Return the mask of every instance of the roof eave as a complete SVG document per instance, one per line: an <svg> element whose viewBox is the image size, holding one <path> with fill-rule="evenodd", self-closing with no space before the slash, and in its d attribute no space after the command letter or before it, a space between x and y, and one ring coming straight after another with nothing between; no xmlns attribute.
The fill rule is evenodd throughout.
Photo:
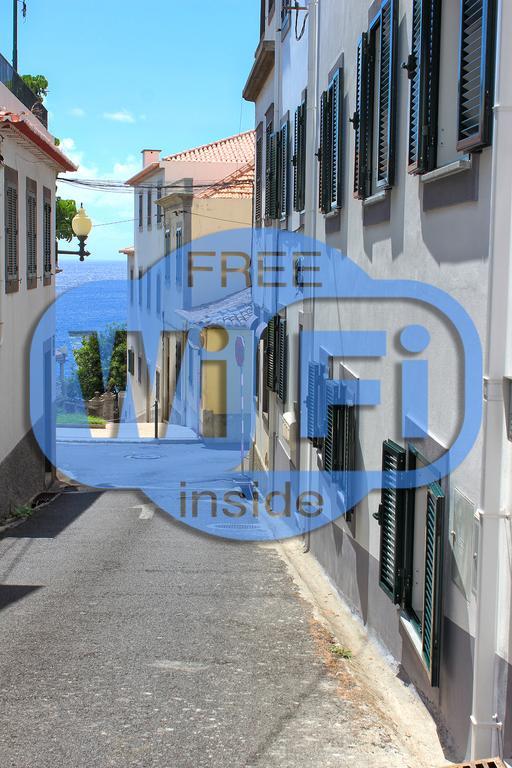
<svg viewBox="0 0 512 768"><path fill-rule="evenodd" d="M243 91L243 99L250 102L255 102L259 95L266 80L274 67L275 57L275 42L270 40L262 40L256 51L254 63Z"/></svg>

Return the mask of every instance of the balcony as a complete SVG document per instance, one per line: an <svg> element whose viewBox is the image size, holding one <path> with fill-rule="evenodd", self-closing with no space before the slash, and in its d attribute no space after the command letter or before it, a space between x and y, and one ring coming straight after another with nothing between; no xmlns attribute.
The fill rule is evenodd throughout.
<svg viewBox="0 0 512 768"><path fill-rule="evenodd" d="M0 53L0 80L16 97L20 101L24 104L27 109L35 115L46 128L48 127L48 113L45 107L40 103L35 95L28 87L17 72L13 68L9 62Z"/></svg>

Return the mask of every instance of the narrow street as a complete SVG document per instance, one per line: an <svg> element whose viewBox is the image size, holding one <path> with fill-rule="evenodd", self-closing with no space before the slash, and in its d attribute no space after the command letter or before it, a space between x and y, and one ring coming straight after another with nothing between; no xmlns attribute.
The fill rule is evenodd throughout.
<svg viewBox="0 0 512 768"><path fill-rule="evenodd" d="M350 660L329 658L329 634L314 620L311 606L303 600L275 547L230 543L201 535L175 523L132 492L65 493L25 523L5 532L0 542L0 693L3 703L0 724L0 763L3 768L105 768L183 768L187 766L323 766L370 765L374 768L406 768L422 764L410 756L377 707L368 707L363 696L350 696L342 681L350 679Z"/></svg>

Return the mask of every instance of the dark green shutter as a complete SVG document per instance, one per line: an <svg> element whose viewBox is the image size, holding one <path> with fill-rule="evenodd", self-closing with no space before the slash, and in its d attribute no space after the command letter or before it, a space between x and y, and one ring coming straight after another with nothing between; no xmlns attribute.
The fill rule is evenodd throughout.
<svg viewBox="0 0 512 768"><path fill-rule="evenodd" d="M266 352L266 362L267 366L266 371L266 385L269 390L274 391L275 389L275 382L276 342L276 321L273 317L269 322L267 328L266 341L267 339Z"/></svg>
<svg viewBox="0 0 512 768"><path fill-rule="evenodd" d="M351 119L355 133L354 174L354 183L353 188L354 198L363 199L367 196L368 181L368 93L370 82L368 47L368 33L363 33L358 44L356 67L356 111Z"/></svg>
<svg viewBox="0 0 512 768"><path fill-rule="evenodd" d="M278 219L278 194L279 190L278 171L278 133L272 133L270 137L270 196L269 219Z"/></svg>
<svg viewBox="0 0 512 768"><path fill-rule="evenodd" d="M321 419L321 390L323 377L321 364L315 362L308 365L308 392L306 401L307 415L307 437L315 445L318 443L317 438L320 433Z"/></svg>
<svg viewBox="0 0 512 768"><path fill-rule="evenodd" d="M341 438L341 469L343 473L342 483L346 501L349 497L350 491L351 473L355 471L356 467L356 441L357 437L356 414L356 405L347 403L342 407L341 420L342 429ZM345 513L345 520L351 521L351 509L347 509Z"/></svg>
<svg viewBox="0 0 512 768"><path fill-rule="evenodd" d="M441 0L414 0L413 7L411 54L407 63L402 65L408 72L410 84L408 151L408 172L412 174L421 174L432 170L436 167L437 155L437 138L440 46Z"/></svg>
<svg viewBox="0 0 512 768"><path fill-rule="evenodd" d="M318 157L320 165L319 170L319 207L322 213L327 214L330 210L331 178L331 128L329 91L325 91L321 96L320 119L320 145L318 153Z"/></svg>
<svg viewBox="0 0 512 768"><path fill-rule="evenodd" d="M340 208L342 204L342 145L343 111L342 107L343 89L343 73L342 69L338 69L332 79L329 88L330 120L331 127L330 132L331 145L330 152L331 158L330 181L330 209Z"/></svg>
<svg viewBox="0 0 512 768"><path fill-rule="evenodd" d="M330 474L341 471L340 441L341 433L341 422L343 406L339 405L341 398L341 394L340 383L330 380L326 382L326 409L327 419L323 453L324 466L324 470Z"/></svg>
<svg viewBox="0 0 512 768"><path fill-rule="evenodd" d="M266 153L265 176L265 218L267 219L271 218L271 197L272 175L272 160L271 155L272 133L272 124L268 123L266 130Z"/></svg>
<svg viewBox="0 0 512 768"><path fill-rule="evenodd" d="M262 218L262 172L263 150L263 139L261 136L257 139L256 146L256 151L255 162L256 166L255 171L255 193L254 214L256 223L260 223Z"/></svg>
<svg viewBox="0 0 512 768"><path fill-rule="evenodd" d="M281 220L287 219L288 211L288 187L289 165L289 124L287 120L281 127L279 145L279 216Z"/></svg>
<svg viewBox="0 0 512 768"><path fill-rule="evenodd" d="M6 291L16 291L18 288L18 224L18 199L17 188L8 182L5 189L5 257L6 279Z"/></svg>
<svg viewBox="0 0 512 768"><path fill-rule="evenodd" d="M380 37L381 44L379 88L378 143L377 154L377 188L390 188L394 182L395 158L396 93L397 83L397 63L398 29L397 9L398 3L394 0L385 0L381 8Z"/></svg>
<svg viewBox="0 0 512 768"><path fill-rule="evenodd" d="M295 211L302 212L305 207L305 175L306 153L306 100L297 108L295 114L294 137L294 154L293 158L294 176L294 195L293 206Z"/></svg>
<svg viewBox="0 0 512 768"><path fill-rule="evenodd" d="M425 558L424 591L422 626L422 648L423 658L429 674L432 686L437 686L439 681L439 663L442 619L441 590L443 557L442 549L443 531L444 495L441 488L436 482L428 486L425 537Z"/></svg>
<svg viewBox="0 0 512 768"><path fill-rule="evenodd" d="M381 530L379 576L380 587L391 597L395 604L400 604L401 600L402 584L403 531L405 507L405 490L397 488L397 473L405 471L406 465L406 450L391 441L385 441L383 445L382 458L382 480L381 503L379 509L378 518Z"/></svg>
<svg viewBox="0 0 512 768"><path fill-rule="evenodd" d="M47 277L51 275L52 264L51 261L52 250L51 231L51 213L52 209L50 203L46 202L45 201L43 211L43 249L44 271L44 275Z"/></svg>
<svg viewBox="0 0 512 768"><path fill-rule="evenodd" d="M491 143L492 125L492 110L494 66L496 0L461 0L460 58L459 71L459 105L457 150L465 152L479 150Z"/></svg>
<svg viewBox="0 0 512 768"><path fill-rule="evenodd" d="M26 254L27 276L27 284L28 288L34 288L37 284L37 201L35 188L35 183L27 179L26 204Z"/></svg>
<svg viewBox="0 0 512 768"><path fill-rule="evenodd" d="M287 325L287 323L285 319L279 318L278 323L278 350L277 381L277 390L279 399L286 404L287 388L288 362Z"/></svg>

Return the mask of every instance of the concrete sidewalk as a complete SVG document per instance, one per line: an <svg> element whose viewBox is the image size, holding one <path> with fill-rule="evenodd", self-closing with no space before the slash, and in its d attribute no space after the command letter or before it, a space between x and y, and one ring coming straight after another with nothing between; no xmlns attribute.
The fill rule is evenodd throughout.
<svg viewBox="0 0 512 768"><path fill-rule="evenodd" d="M352 660L338 659L330 652L334 637L315 618L312 608L300 594L275 546L232 543L198 534L158 511L141 496L128 492L65 493L33 518L0 538L0 685L2 700L0 719L0 765L12 768L254 768L337 768L348 766L379 768L432 768L443 763L441 750L421 758L413 735L389 718L383 706L351 670Z"/></svg>
<svg viewBox="0 0 512 768"><path fill-rule="evenodd" d="M115 440L119 442L135 442L139 440L155 440L155 427L154 423L139 422L131 424L121 424L108 422L104 429L92 429L76 427L57 427L56 438L58 443L97 440ZM201 441L198 435L191 429L185 426L162 423L157 427L160 442L181 443L196 443Z"/></svg>

